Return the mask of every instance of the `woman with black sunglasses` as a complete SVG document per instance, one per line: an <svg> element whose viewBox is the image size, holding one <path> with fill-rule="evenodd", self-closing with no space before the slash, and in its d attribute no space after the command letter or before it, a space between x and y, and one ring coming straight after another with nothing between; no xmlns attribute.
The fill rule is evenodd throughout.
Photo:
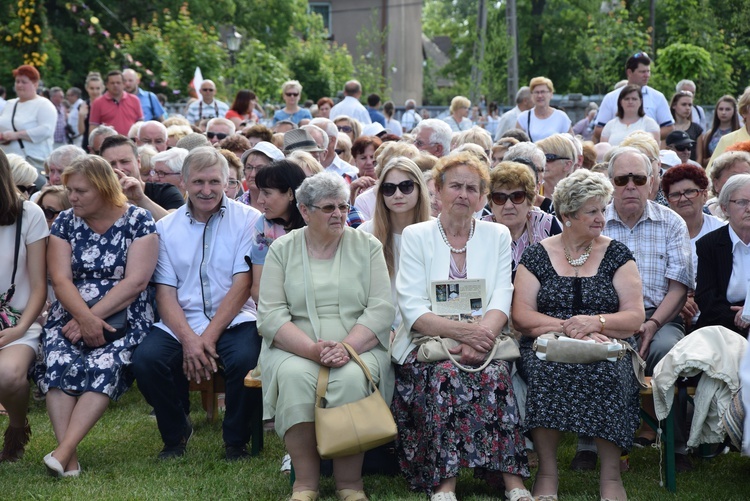
<svg viewBox="0 0 750 501"><path fill-rule="evenodd" d="M41 209L32 203L21 199L14 183L6 155L0 150L0 366L3 370L0 379L0 403L8 415L8 427L4 436L4 445L0 455L0 462L14 462L22 457L31 432L27 418L29 391L27 373L37 354L40 336L42 329L37 319L44 306L46 295L46 243L48 232Z"/></svg>
<svg viewBox="0 0 750 501"><path fill-rule="evenodd" d="M282 98L285 104L284 108L276 111L273 117L273 125L282 120L289 120L296 124L305 119L312 120L312 115L308 109L299 107L299 102L302 90L302 86L297 80L291 80L284 83L281 90Z"/></svg>
<svg viewBox="0 0 750 501"><path fill-rule="evenodd" d="M483 220L496 222L504 225L509 229L512 239L511 249L512 255L512 275L514 279L516 269L525 250L532 245L540 242L547 237L561 233L562 229L554 216L543 211L533 205L536 197L536 184L529 168L521 163L511 162L501 162L490 172L490 207L493 215L486 216Z"/></svg>

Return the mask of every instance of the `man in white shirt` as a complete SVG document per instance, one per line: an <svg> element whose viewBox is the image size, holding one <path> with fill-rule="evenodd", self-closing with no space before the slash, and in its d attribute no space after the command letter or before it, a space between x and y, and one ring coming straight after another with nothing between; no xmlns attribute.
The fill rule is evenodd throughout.
<svg viewBox="0 0 750 501"><path fill-rule="evenodd" d="M213 81L204 79L200 86L200 93L201 99L190 104L188 108L186 117L191 124L198 125L202 120L219 117L224 118L229 108L228 104L215 98L216 91L216 87Z"/></svg>
<svg viewBox="0 0 750 501"><path fill-rule="evenodd" d="M521 112L531 109L534 105L531 94L531 89L527 86L523 86L518 91L516 95L516 106L502 115L499 120L495 134L494 141L499 140L506 131L515 128L518 117Z"/></svg>
<svg viewBox="0 0 750 501"><path fill-rule="evenodd" d="M415 126L421 122L422 118L416 110L416 101L412 99L408 99L405 103L405 109L406 109L401 118L401 123L403 131L407 133L412 131Z"/></svg>
<svg viewBox="0 0 750 501"><path fill-rule="evenodd" d="M362 94L362 85L356 80L349 80L344 87L344 99L333 107L330 112L329 117L332 120L339 116L347 116L355 119L364 125L371 123L370 115L364 106L360 103L359 99Z"/></svg>
<svg viewBox="0 0 750 501"><path fill-rule="evenodd" d="M86 102L81 97L82 93L81 89L75 87L71 87L65 92L66 99L70 106L69 109L67 123L68 129L72 134L72 144L81 147L83 138L82 131L79 130L79 107Z"/></svg>
<svg viewBox="0 0 750 501"><path fill-rule="evenodd" d="M210 380L222 366L226 382L226 410L223 426L226 459L230 461L249 458L246 445L250 438L249 420L253 405L263 405L244 385L244 376L257 365L261 342L256 326L256 307L250 296L251 275L250 266L245 257L250 255L252 232L260 213L252 207L229 200L224 193L229 173L228 165L224 157L213 147L199 147L190 152L183 165L183 180L188 193L188 204L157 223L160 240L160 252L154 279L156 286L156 301L161 320L157 322L133 355L133 367L139 388L149 404L153 406L164 447L157 457L164 460L183 456L193 431L189 418L188 382Z"/></svg>
<svg viewBox="0 0 750 501"><path fill-rule="evenodd" d="M638 52L629 58L626 63L626 77L629 84L637 85L641 87L643 106L646 115L655 120L660 128L660 136L663 140L673 129L674 123L668 102L663 94L647 85L651 74L650 66L651 60L646 52ZM616 89L606 95L601 104L596 120L596 125L592 139L595 143L599 142L602 130L605 124L617 116L617 102L621 89Z"/></svg>

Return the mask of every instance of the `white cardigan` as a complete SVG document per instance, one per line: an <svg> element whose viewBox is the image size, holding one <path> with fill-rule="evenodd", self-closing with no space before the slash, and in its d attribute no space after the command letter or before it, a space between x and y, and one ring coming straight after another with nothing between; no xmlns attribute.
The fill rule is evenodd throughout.
<svg viewBox="0 0 750 501"><path fill-rule="evenodd" d="M403 319L391 347L391 356L395 363L402 364L408 355L417 346L413 343L411 329L418 318L431 311L429 288L432 281L448 279L450 267L450 250L441 237L436 220L432 220L408 226L402 233L401 253L396 283L398 305ZM511 237L507 228L501 224L477 220L473 237L467 244L467 279L486 279L487 304L484 312L495 309L509 315L513 289L511 281Z"/></svg>

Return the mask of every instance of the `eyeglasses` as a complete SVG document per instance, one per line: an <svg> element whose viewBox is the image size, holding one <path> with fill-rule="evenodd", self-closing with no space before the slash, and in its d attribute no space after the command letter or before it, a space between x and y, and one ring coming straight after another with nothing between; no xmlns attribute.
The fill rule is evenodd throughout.
<svg viewBox="0 0 750 501"><path fill-rule="evenodd" d="M631 178L633 182L636 186L644 186L649 178L645 175L637 175L630 173L627 175L615 176L613 179L614 184L619 187L622 187L627 185Z"/></svg>
<svg viewBox="0 0 750 501"><path fill-rule="evenodd" d="M265 164L261 165L255 165L249 164L244 167L243 171L245 174L249 173L253 171L257 171L266 166Z"/></svg>
<svg viewBox="0 0 750 501"><path fill-rule="evenodd" d="M331 204L320 207L320 206L311 205L311 207L320 211L326 214L332 214L337 208L342 213L348 213L351 204L346 203L342 203L337 205Z"/></svg>
<svg viewBox="0 0 750 501"><path fill-rule="evenodd" d="M23 194L30 196L34 193L36 192L36 187L35 185L31 185L27 186L17 185L17 189Z"/></svg>
<svg viewBox="0 0 750 501"><path fill-rule="evenodd" d="M350 126L338 126L338 130L341 132L348 133L353 132L353 128Z"/></svg>
<svg viewBox="0 0 750 501"><path fill-rule="evenodd" d="M425 147L437 144L438 143L427 142L420 140L422 139L417 139L416 141L415 139L414 145L418 148L425 148Z"/></svg>
<svg viewBox="0 0 750 501"><path fill-rule="evenodd" d="M735 200L730 200L728 201L735 204L739 207L743 209L747 209L748 205L750 205L750 200L746 199L737 199Z"/></svg>
<svg viewBox="0 0 750 501"><path fill-rule="evenodd" d="M175 172L164 172L153 170L152 169L149 173L152 178L156 177L160 179L165 177L172 176L181 175L181 173Z"/></svg>
<svg viewBox="0 0 750 501"><path fill-rule="evenodd" d="M336 149L334 150L336 154L336 155L340 155L344 153L346 151L343 149Z"/></svg>
<svg viewBox="0 0 750 501"><path fill-rule="evenodd" d="M532 92L532 95L540 96L548 94L551 91L547 90L539 90L541 91L536 91Z"/></svg>
<svg viewBox="0 0 750 501"><path fill-rule="evenodd" d="M496 205L501 206L505 205L509 198L513 204L516 205L522 204L526 199L526 192L522 191L516 191L509 194L498 192L492 192L492 200Z"/></svg>
<svg viewBox="0 0 750 501"><path fill-rule="evenodd" d="M397 188L402 194L407 195L411 194L414 190L415 186L414 181L410 180L406 180L397 184L391 183L382 183L379 189L385 197L390 197L394 195Z"/></svg>
<svg viewBox="0 0 750 501"><path fill-rule="evenodd" d="M685 150L691 151L693 147L692 144L688 144L684 145L678 145L674 146L675 150L682 152L687 151Z"/></svg>
<svg viewBox="0 0 750 501"><path fill-rule="evenodd" d="M546 153L545 156L547 162L553 162L559 160L571 160L570 158L566 157L562 157L552 153Z"/></svg>
<svg viewBox="0 0 750 501"><path fill-rule="evenodd" d="M299 96L299 93L295 93L287 92L284 94L288 97L295 97Z"/></svg>
<svg viewBox="0 0 750 501"><path fill-rule="evenodd" d="M216 89L208 88L200 88L201 92L214 92L215 90Z"/></svg>
<svg viewBox="0 0 750 501"><path fill-rule="evenodd" d="M48 221L52 221L63 211L53 209L50 207L43 207L43 211L46 219Z"/></svg>
<svg viewBox="0 0 750 501"><path fill-rule="evenodd" d="M671 192L667 195L667 199L671 202L677 202L684 196L688 200L694 199L706 190L694 189L689 189L682 192Z"/></svg>
<svg viewBox="0 0 750 501"><path fill-rule="evenodd" d="M207 132L206 135L208 139L212 139L215 137L219 139L220 141L228 137L228 134L222 133Z"/></svg>
<svg viewBox="0 0 750 501"><path fill-rule="evenodd" d="M227 182L229 187L235 187L239 185L240 183L238 180L234 179L228 179L228 181Z"/></svg>

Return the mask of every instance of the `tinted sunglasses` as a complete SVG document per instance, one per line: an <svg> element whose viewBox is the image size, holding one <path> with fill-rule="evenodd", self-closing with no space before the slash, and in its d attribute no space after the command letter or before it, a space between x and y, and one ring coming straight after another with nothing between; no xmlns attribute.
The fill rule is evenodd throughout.
<svg viewBox="0 0 750 501"><path fill-rule="evenodd" d="M16 185L17 188L20 192L29 196L36 192L36 187L35 185L25 186L20 185Z"/></svg>
<svg viewBox="0 0 750 501"><path fill-rule="evenodd" d="M353 128L350 126L338 126L338 130L341 132L348 133L353 132Z"/></svg>
<svg viewBox="0 0 750 501"><path fill-rule="evenodd" d="M553 162L557 160L570 160L570 158L566 157L562 157L552 153L546 153L545 156L547 162Z"/></svg>
<svg viewBox="0 0 750 501"><path fill-rule="evenodd" d="M645 175L636 175L631 173L627 175L615 176L613 179L614 184L619 187L622 187L627 185L631 178L636 186L644 186L649 178Z"/></svg>
<svg viewBox="0 0 750 501"><path fill-rule="evenodd" d="M391 183L382 183L379 189L385 197L390 197L394 195L397 188L402 194L407 195L411 194L414 190L415 186L414 181L410 180L406 180L397 184Z"/></svg>
<svg viewBox="0 0 750 501"><path fill-rule="evenodd" d="M209 139L213 139L215 137L219 139L220 141L228 137L228 134L222 133L207 132L206 135Z"/></svg>
<svg viewBox="0 0 750 501"><path fill-rule="evenodd" d="M43 207L43 211L46 219L47 221L51 221L55 219L62 211L60 210L55 210L49 207Z"/></svg>
<svg viewBox="0 0 750 501"><path fill-rule="evenodd" d="M299 93L291 93L287 92L284 94L288 97L295 97L299 96Z"/></svg>
<svg viewBox="0 0 750 501"><path fill-rule="evenodd" d="M688 150L692 150L692 144L688 144L684 145L678 145L674 146L675 150L682 152Z"/></svg>
<svg viewBox="0 0 750 501"><path fill-rule="evenodd" d="M312 205L310 206L326 214L330 214L334 212L337 208L343 213L348 213L350 206L348 203L344 203L336 205L332 204L322 206L318 206Z"/></svg>
<svg viewBox="0 0 750 501"><path fill-rule="evenodd" d="M640 51L636 53L631 57L638 59L639 58L646 58L650 59L650 57L646 52Z"/></svg>
<svg viewBox="0 0 750 501"><path fill-rule="evenodd" d="M346 151L343 149L335 149L335 153L338 155L340 155L344 153Z"/></svg>
<svg viewBox="0 0 750 501"><path fill-rule="evenodd" d="M499 206L504 206L509 198L513 204L516 205L523 203L526 199L526 192L522 191L516 191L509 194L497 192L493 192L491 196L493 203Z"/></svg>

